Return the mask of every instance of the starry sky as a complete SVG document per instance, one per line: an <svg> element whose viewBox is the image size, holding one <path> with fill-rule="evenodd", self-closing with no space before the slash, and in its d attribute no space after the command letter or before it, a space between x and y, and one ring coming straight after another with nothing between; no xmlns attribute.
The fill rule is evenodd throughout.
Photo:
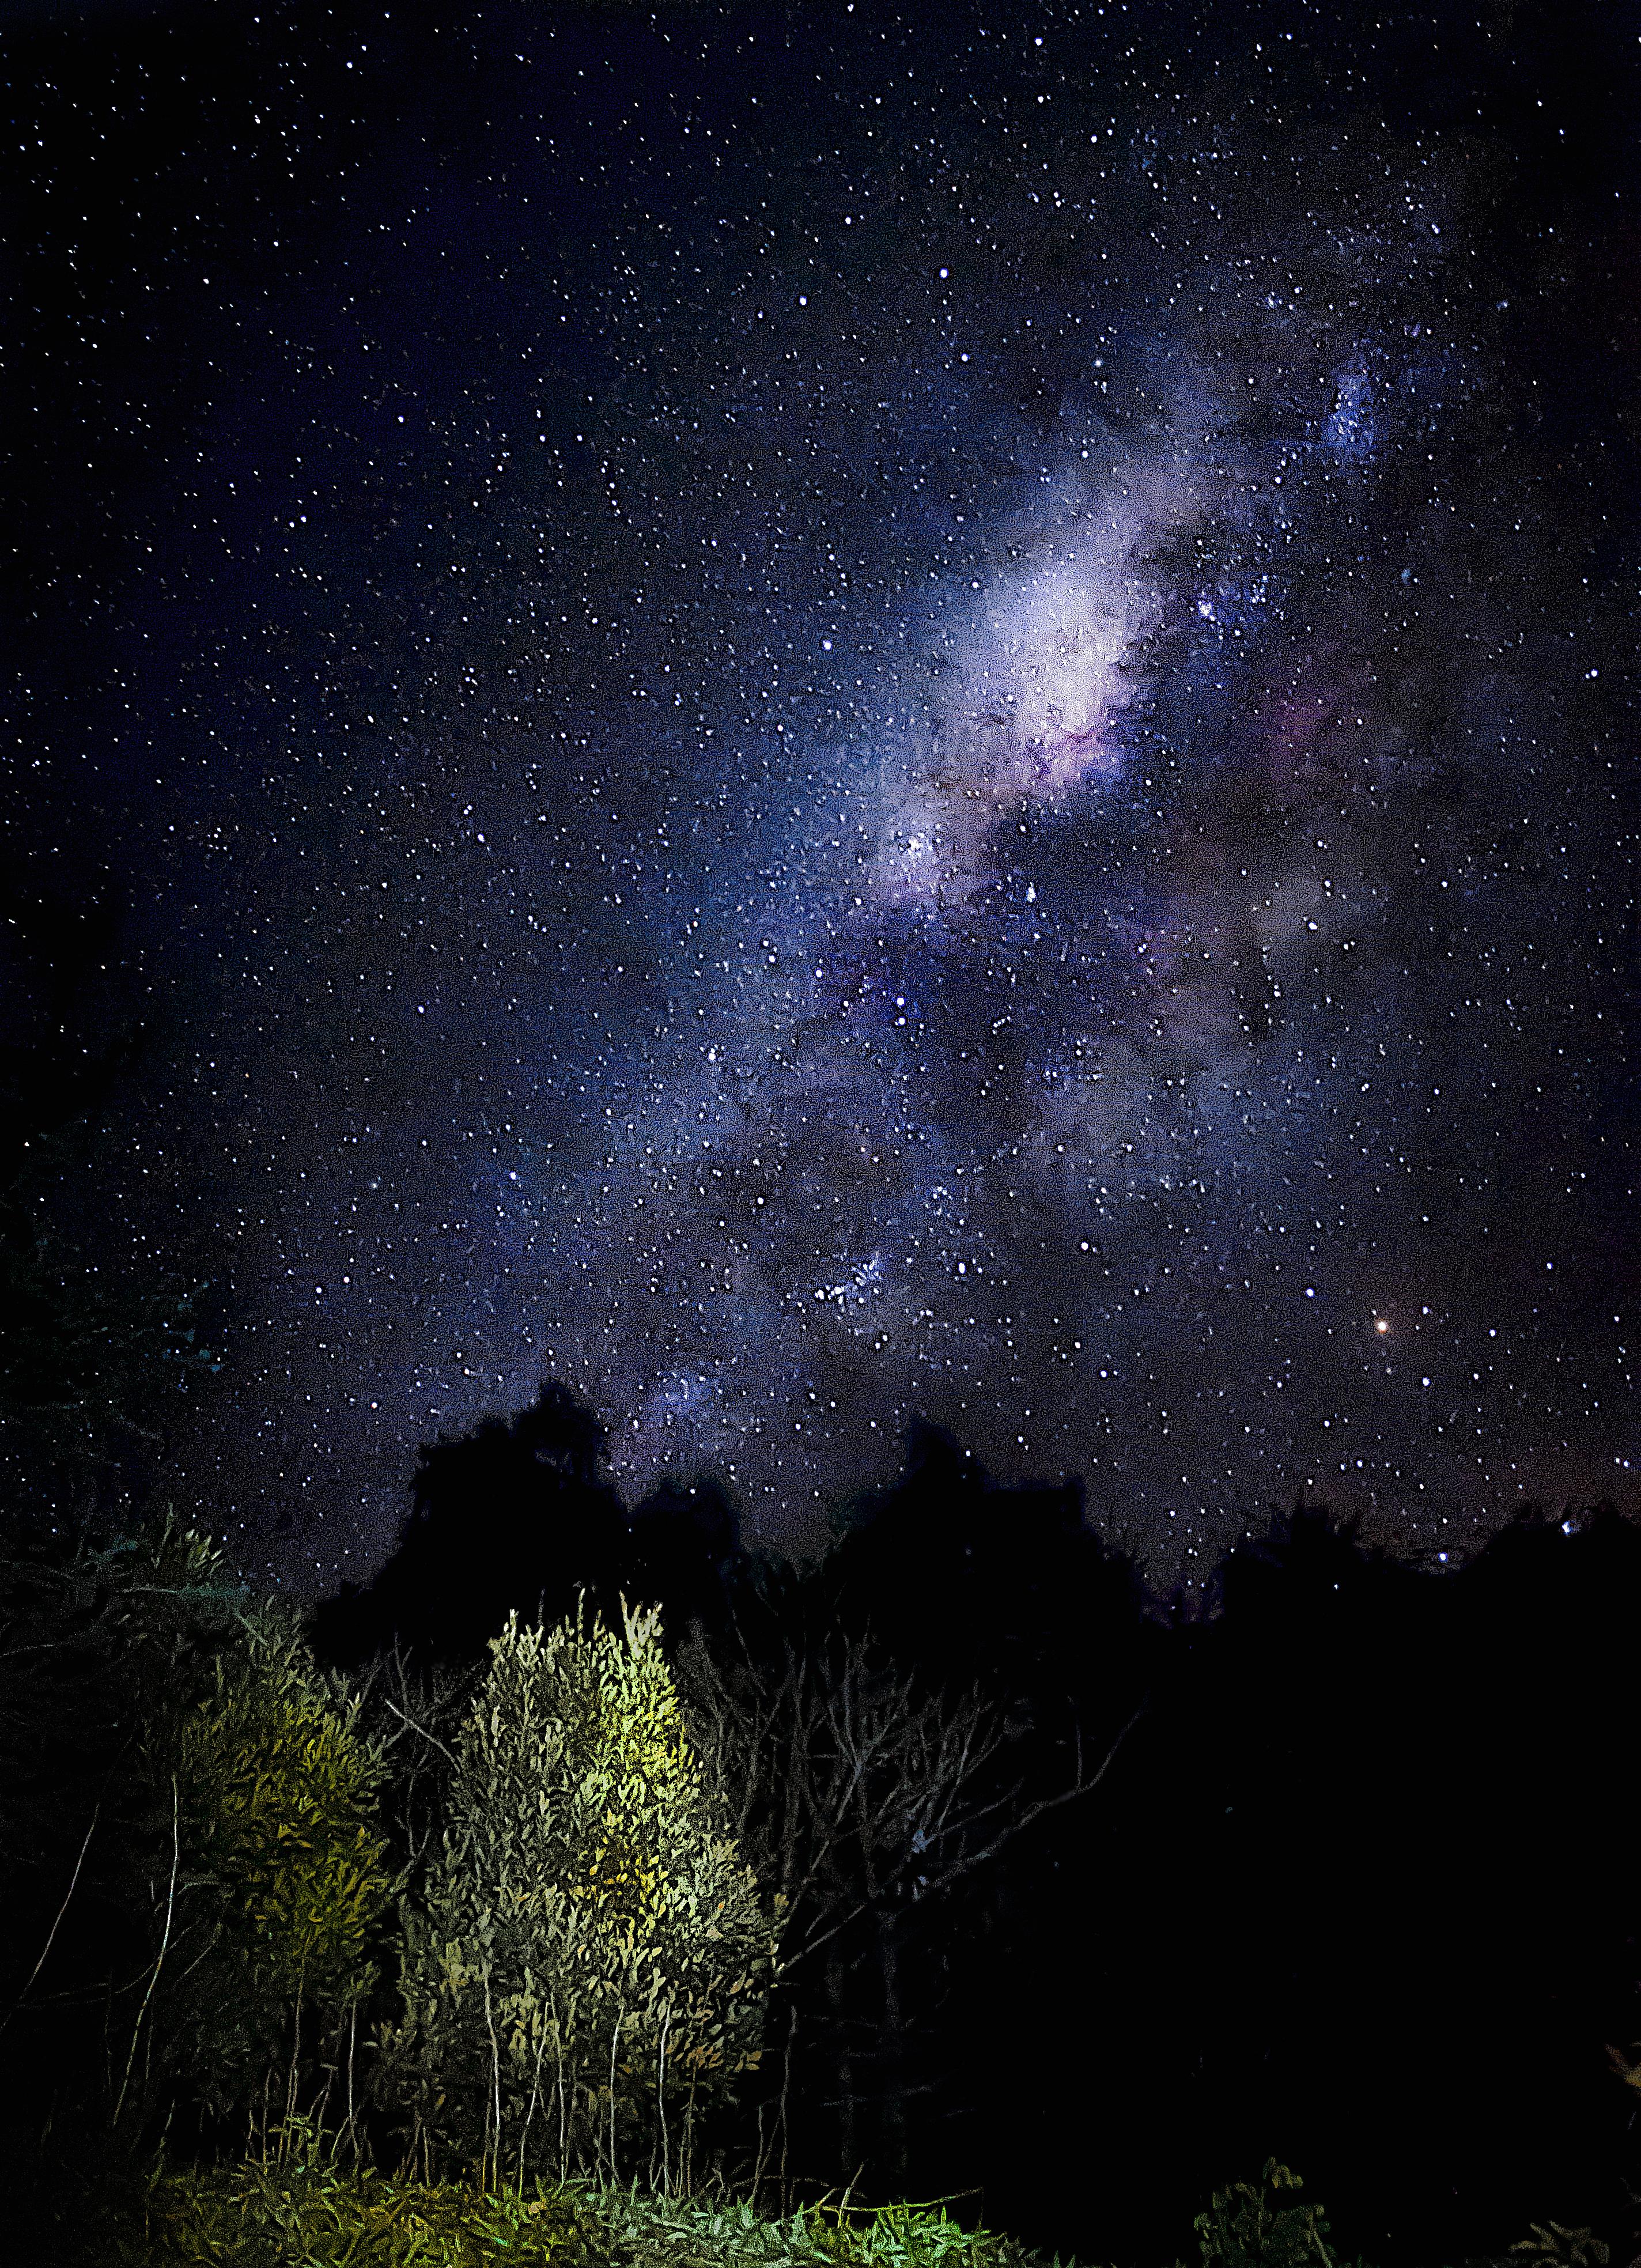
<svg viewBox="0 0 1641 2268"><path fill-rule="evenodd" d="M1161 1580L1199 1580L1225 1541L1309 1489L1410 1556L1458 1556L1528 1496L1635 1506L1636 594L1641 345L1635 40L1623 14L1534 5L32 5L8 11L5 799L12 887L96 898L119 923L89 1022L140 1017L144 1041L61 1197L116 1268L207 1280L223 1362L188 1405L166 1485L293 1582L367 1572L393 1540L418 1445L565 1379L597 1406L629 1492L669 1472L719 1474L770 1543L813 1542L833 1506L894 1470L910 1417L947 1425L1002 1476L1082 1475L1092 1518ZM12 1026L41 1012L14 951Z"/></svg>

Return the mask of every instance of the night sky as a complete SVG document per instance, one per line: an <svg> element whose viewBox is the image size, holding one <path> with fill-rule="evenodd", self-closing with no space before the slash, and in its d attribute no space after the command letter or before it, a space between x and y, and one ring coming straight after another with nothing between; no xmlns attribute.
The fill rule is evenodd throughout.
<svg viewBox="0 0 1641 2268"><path fill-rule="evenodd" d="M1412 1557L1461 1556L1527 1497L1637 1506L1634 666L1641 401L1641 202L1634 19L1604 6L1102 5L22 7L6 12L5 775L11 1037L48 1015L28 906L99 903L117 923L107 969L73 1005L91 1043L135 1017L143 1040L54 1200L115 1271L203 1283L223 1362L183 1409L165 1491L296 1584L367 1572L393 1541L418 1446L563 1378L597 1406L629 1493L666 1471L721 1475L757 1539L801 1546L849 1493L894 1471L911 1416L947 1425L1001 1476L1083 1475L1092 1520L1171 1582L1306 1488Z"/></svg>

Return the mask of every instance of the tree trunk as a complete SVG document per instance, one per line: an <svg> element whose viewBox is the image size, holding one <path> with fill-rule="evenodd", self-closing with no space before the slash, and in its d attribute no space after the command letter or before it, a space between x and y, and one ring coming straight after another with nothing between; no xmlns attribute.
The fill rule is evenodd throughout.
<svg viewBox="0 0 1641 2268"><path fill-rule="evenodd" d="M849 2015L846 1993L847 1973L842 1959L834 1953L828 1961L828 1995L831 2011L832 2059L835 2075L837 2124L840 2180L846 2189L858 2169L856 2154L857 2137L853 2066L848 2031Z"/></svg>
<svg viewBox="0 0 1641 2268"><path fill-rule="evenodd" d="M900 1986L896 1916L892 1910L880 1907L876 1918L877 1951L882 2000L879 2058L882 2079L878 2125L877 2186L888 2193L900 2194L905 2186L907 2147L905 2075L905 2036Z"/></svg>

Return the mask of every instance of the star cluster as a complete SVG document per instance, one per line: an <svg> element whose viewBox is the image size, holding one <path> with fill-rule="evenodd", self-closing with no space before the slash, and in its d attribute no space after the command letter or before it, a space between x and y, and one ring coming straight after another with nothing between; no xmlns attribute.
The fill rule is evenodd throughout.
<svg viewBox="0 0 1641 2268"><path fill-rule="evenodd" d="M55 284L25 328L51 504L19 583L33 630L13 708L18 807L48 862L99 861L129 912L129 973L155 1034L116 1108L96 1203L136 1257L193 1256L223 1289L226 1357L182 1441L179 1482L291 1572L367 1566L392 1539L416 1444L566 1378L607 1418L624 1484L713 1469L770 1539L813 1539L828 1507L892 1469L910 1416L946 1423L1000 1475L1082 1474L1093 1517L1163 1578L1197 1573L1267 1506L1313 1488L1406 1550L1454 1554L1528 1495L1632 1499L1633 534L1636 398L1610 321L1631 210L1601 102L1570 107L1520 11L1390 32L1350 11L1106 7L1023 11L476 11L457 28L404 9L271 12L244 37L173 15L33 36L32 194Z"/></svg>

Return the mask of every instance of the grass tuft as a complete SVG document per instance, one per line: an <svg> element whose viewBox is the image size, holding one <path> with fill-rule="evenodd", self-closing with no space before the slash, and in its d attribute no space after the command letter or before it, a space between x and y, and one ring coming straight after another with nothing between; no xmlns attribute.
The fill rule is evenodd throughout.
<svg viewBox="0 0 1641 2268"><path fill-rule="evenodd" d="M1000 2233L965 2229L941 2207L806 2208L784 2220L764 2220L745 2204L653 2197L584 2183L539 2184L528 2194L486 2191L467 2184L396 2180L369 2169L342 2170L317 2154L285 2163L163 2173L153 2184L147 2213L147 2260L154 2268L1034 2268L1034 2255Z"/></svg>

